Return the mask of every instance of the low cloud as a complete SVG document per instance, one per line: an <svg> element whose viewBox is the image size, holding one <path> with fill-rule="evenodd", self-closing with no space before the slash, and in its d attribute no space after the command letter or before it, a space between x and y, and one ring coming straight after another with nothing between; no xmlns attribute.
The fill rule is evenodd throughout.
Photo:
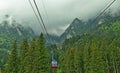
<svg viewBox="0 0 120 73"><path fill-rule="evenodd" d="M47 29L49 33L54 33L58 35L62 34L63 32L66 28L66 26L72 22L75 17L76 19L76 17L83 20L87 20L98 15L102 9L103 9L112 1L110 0L36 0L37 4L38 4L42 15ZM5 7L0 7L0 10L3 10L0 13L2 14L0 15L8 14L12 15L15 19L23 24L23 25L28 26L28 25L32 27L36 32L36 33L40 33L42 30L42 29L38 23L34 14L31 8L29 2L28 4L28 0L0 0L1 2L5 2L3 4L7 3L6 7L4 4L3 6ZM116 13L119 9L120 11L120 0L116 0L116 2L110 7L112 12L112 13ZM44 6L41 4L44 3ZM45 10L44 8L45 5ZM46 11L48 12L45 12Z"/></svg>

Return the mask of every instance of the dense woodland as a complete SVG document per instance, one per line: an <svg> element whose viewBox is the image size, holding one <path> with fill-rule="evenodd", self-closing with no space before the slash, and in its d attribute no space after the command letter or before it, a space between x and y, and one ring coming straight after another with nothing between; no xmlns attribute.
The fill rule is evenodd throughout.
<svg viewBox="0 0 120 73"><path fill-rule="evenodd" d="M98 36L91 36L85 35L81 37L83 39L78 40L78 42L70 48L69 49L65 49L64 55L63 53L60 57L59 55L60 64L60 68L62 72L60 73L119 73L120 71L120 42L119 44L120 38L109 37L109 38L106 36L102 37L102 38ZM63 52L62 50L61 52Z"/></svg>
<svg viewBox="0 0 120 73"><path fill-rule="evenodd" d="M0 62L1 67L0 73L120 73L120 20L117 20L109 24L104 23L100 25L94 29L90 31L92 33L86 33L82 35L78 35L78 36L67 39L63 42L62 43L60 48L59 48L55 45L50 46L46 46L46 44L45 39L43 34L42 33L38 39L32 39L31 42L28 42L27 39L23 39L22 43L20 44L18 44L17 39L15 40L14 41L12 45L10 45L10 43L9 38L3 37L5 35L0 36L0 41L4 42L0 44L2 47L0 49L0 58L2 58ZM52 69L51 60L52 62L51 55L51 51L54 51L55 57L58 63L58 68L54 69ZM6 50L8 49L2 50L1 49L5 47L4 46L4 45L8 45L7 48L9 47L10 51Z"/></svg>
<svg viewBox="0 0 120 73"><path fill-rule="evenodd" d="M65 40L65 43L64 41L63 46L61 52L62 53L61 55L59 54L60 65L61 73L120 73L120 33L120 22L118 21L116 21L110 24L102 24L97 27L92 34L84 34L80 36L78 36Z"/></svg>
<svg viewBox="0 0 120 73"><path fill-rule="evenodd" d="M8 61L5 65L1 70L2 73L53 73L53 71L59 73L120 73L120 42L119 33L117 36L116 33L112 35L111 36L103 34L99 35L98 34L94 35L85 34L81 36L77 36L76 39L78 40L72 40L76 38L74 38L68 39L69 43L64 43L64 45L66 44L69 46L65 46L68 48L58 49L57 50L55 46L50 47L54 50L55 54L55 57L58 62L58 68L56 69L52 69L51 66L51 57L50 50L45 47L45 40L43 36L43 34L41 34L38 40L33 39L30 44L27 41L27 39L23 39L21 46L18 48L16 39L15 41L14 41L12 50L10 53ZM105 29L100 27L100 29L104 30ZM117 27L115 33L117 30L118 28ZM73 41L74 43L74 44L72 43ZM105 28L106 30L106 27Z"/></svg>
<svg viewBox="0 0 120 73"><path fill-rule="evenodd" d="M27 39L23 39L22 43L20 47L17 44L17 40L14 41L12 47L12 51L11 51L7 62L3 68L1 68L1 73L49 73L50 71L50 58L51 60L48 49L45 46L45 40L43 36L43 34L41 34L38 40L33 39L29 44L27 41Z"/></svg>

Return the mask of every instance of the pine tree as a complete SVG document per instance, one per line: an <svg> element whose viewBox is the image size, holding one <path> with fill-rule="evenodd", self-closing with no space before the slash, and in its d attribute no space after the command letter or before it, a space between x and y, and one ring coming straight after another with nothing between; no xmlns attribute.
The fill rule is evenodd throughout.
<svg viewBox="0 0 120 73"><path fill-rule="evenodd" d="M4 73L18 73L18 64L19 64L18 60L18 56L17 45L17 41L15 40L13 44L13 49L10 54L8 62L6 66L6 72Z"/></svg>
<svg viewBox="0 0 120 73"><path fill-rule="evenodd" d="M35 66L34 61L36 57L35 56L36 42L34 38L33 38L30 44L30 46L28 50L27 55L25 59L26 65L24 68L25 68L25 73L35 73Z"/></svg>
<svg viewBox="0 0 120 73"><path fill-rule="evenodd" d="M103 54L103 58L105 62L105 71L106 73L110 73L111 72L110 69L110 59L109 61L110 57L109 52L110 54L109 50L108 46L109 46L108 42L109 42L105 36L101 41L100 49L101 49Z"/></svg>
<svg viewBox="0 0 120 73"><path fill-rule="evenodd" d="M29 46L27 40L28 39L23 39L21 46L20 53L20 73L25 73L25 69L26 63L29 61L26 61L26 57L28 56L28 52L27 54Z"/></svg>
<svg viewBox="0 0 120 73"><path fill-rule="evenodd" d="M65 58L64 54L65 54L63 50L64 49L59 49L58 52L59 50L58 61L58 65L59 63L58 67L61 72L59 73L63 73L64 67L64 62L63 64L64 60L64 56Z"/></svg>
<svg viewBox="0 0 120 73"><path fill-rule="evenodd" d="M75 50L74 53L74 65L75 73L82 73L82 66L80 65L84 64L82 62L82 57L80 51L76 48L77 49L73 49Z"/></svg>
<svg viewBox="0 0 120 73"><path fill-rule="evenodd" d="M109 46L108 45L109 50L110 62L109 60L110 67L110 71L114 73L119 73L119 72L120 67L119 69L120 62L120 57L119 59L120 55L119 57L120 50L119 52L120 49L117 45L118 41L117 43L118 38L117 41L115 38Z"/></svg>
<svg viewBox="0 0 120 73"><path fill-rule="evenodd" d="M64 64L64 73L75 73L74 60L74 49L72 47L71 49L67 49L67 51L66 51L63 64Z"/></svg>
<svg viewBox="0 0 120 73"><path fill-rule="evenodd" d="M99 42L95 40L98 40L95 38L93 38L90 48L91 49L90 58L90 68L89 73L105 73L105 61L103 60L103 56L101 51L98 45L99 45Z"/></svg>
<svg viewBox="0 0 120 73"><path fill-rule="evenodd" d="M49 73L50 71L50 67L51 65L50 66L50 62L51 64L50 59L51 61L49 53L46 47L45 46L45 40L43 35L42 32L37 42L37 49L35 55L36 53L36 58L35 62L36 68L36 73Z"/></svg>
<svg viewBox="0 0 120 73"><path fill-rule="evenodd" d="M84 60L83 58L84 62L84 68L85 72L84 70L85 73L89 73L90 65L90 43L86 43L84 47L83 56Z"/></svg>

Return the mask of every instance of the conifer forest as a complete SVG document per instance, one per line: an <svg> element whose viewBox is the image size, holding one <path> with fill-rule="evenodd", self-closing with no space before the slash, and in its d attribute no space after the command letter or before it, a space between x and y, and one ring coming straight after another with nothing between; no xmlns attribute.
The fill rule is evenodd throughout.
<svg viewBox="0 0 120 73"><path fill-rule="evenodd" d="M0 73L120 73L120 0L0 0Z"/></svg>

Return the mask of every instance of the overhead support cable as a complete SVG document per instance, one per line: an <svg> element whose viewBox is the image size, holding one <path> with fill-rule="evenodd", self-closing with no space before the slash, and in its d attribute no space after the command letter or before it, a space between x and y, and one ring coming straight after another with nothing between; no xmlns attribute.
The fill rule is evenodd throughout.
<svg viewBox="0 0 120 73"><path fill-rule="evenodd" d="M49 17L47 11L44 1L45 0L41 0L42 6L43 4L44 11L46 15L47 19L47 23L51 23L49 21ZM50 40L54 43L55 43L55 39Z"/></svg>
<svg viewBox="0 0 120 73"><path fill-rule="evenodd" d="M44 34L46 33L45 29L44 29L40 19L36 12L36 11L31 1L32 0L28 0L31 7L37 19L39 24L40 24L40 28L41 27ZM45 35L47 39L49 39L48 35Z"/></svg>
<svg viewBox="0 0 120 73"><path fill-rule="evenodd" d="M114 1L110 2L110 4L106 7L105 8L93 21L92 23L93 23L105 12L108 8L112 6L112 4L117 0L112 0Z"/></svg>
<svg viewBox="0 0 120 73"><path fill-rule="evenodd" d="M32 4L31 0L28 0L31 7L37 19L39 24L43 31L44 33L44 30L42 26L41 22L35 10L33 5Z"/></svg>
<svg viewBox="0 0 120 73"><path fill-rule="evenodd" d="M93 20L92 24L105 12L108 8L112 6L112 5L116 0L111 1L113 2L109 2L111 3L107 5L109 6L105 7L105 9ZM71 47L73 47L75 45L73 44Z"/></svg>
<svg viewBox="0 0 120 73"><path fill-rule="evenodd" d="M47 9L46 9L44 1L42 0L42 3L46 16L49 22L48 12L47 14Z"/></svg>
<svg viewBox="0 0 120 73"><path fill-rule="evenodd" d="M45 30L47 37L48 35L49 41L51 41L52 42L47 31L45 24L42 17L38 7L36 1L34 0L33 1L37 10L39 16L41 20L43 26Z"/></svg>

